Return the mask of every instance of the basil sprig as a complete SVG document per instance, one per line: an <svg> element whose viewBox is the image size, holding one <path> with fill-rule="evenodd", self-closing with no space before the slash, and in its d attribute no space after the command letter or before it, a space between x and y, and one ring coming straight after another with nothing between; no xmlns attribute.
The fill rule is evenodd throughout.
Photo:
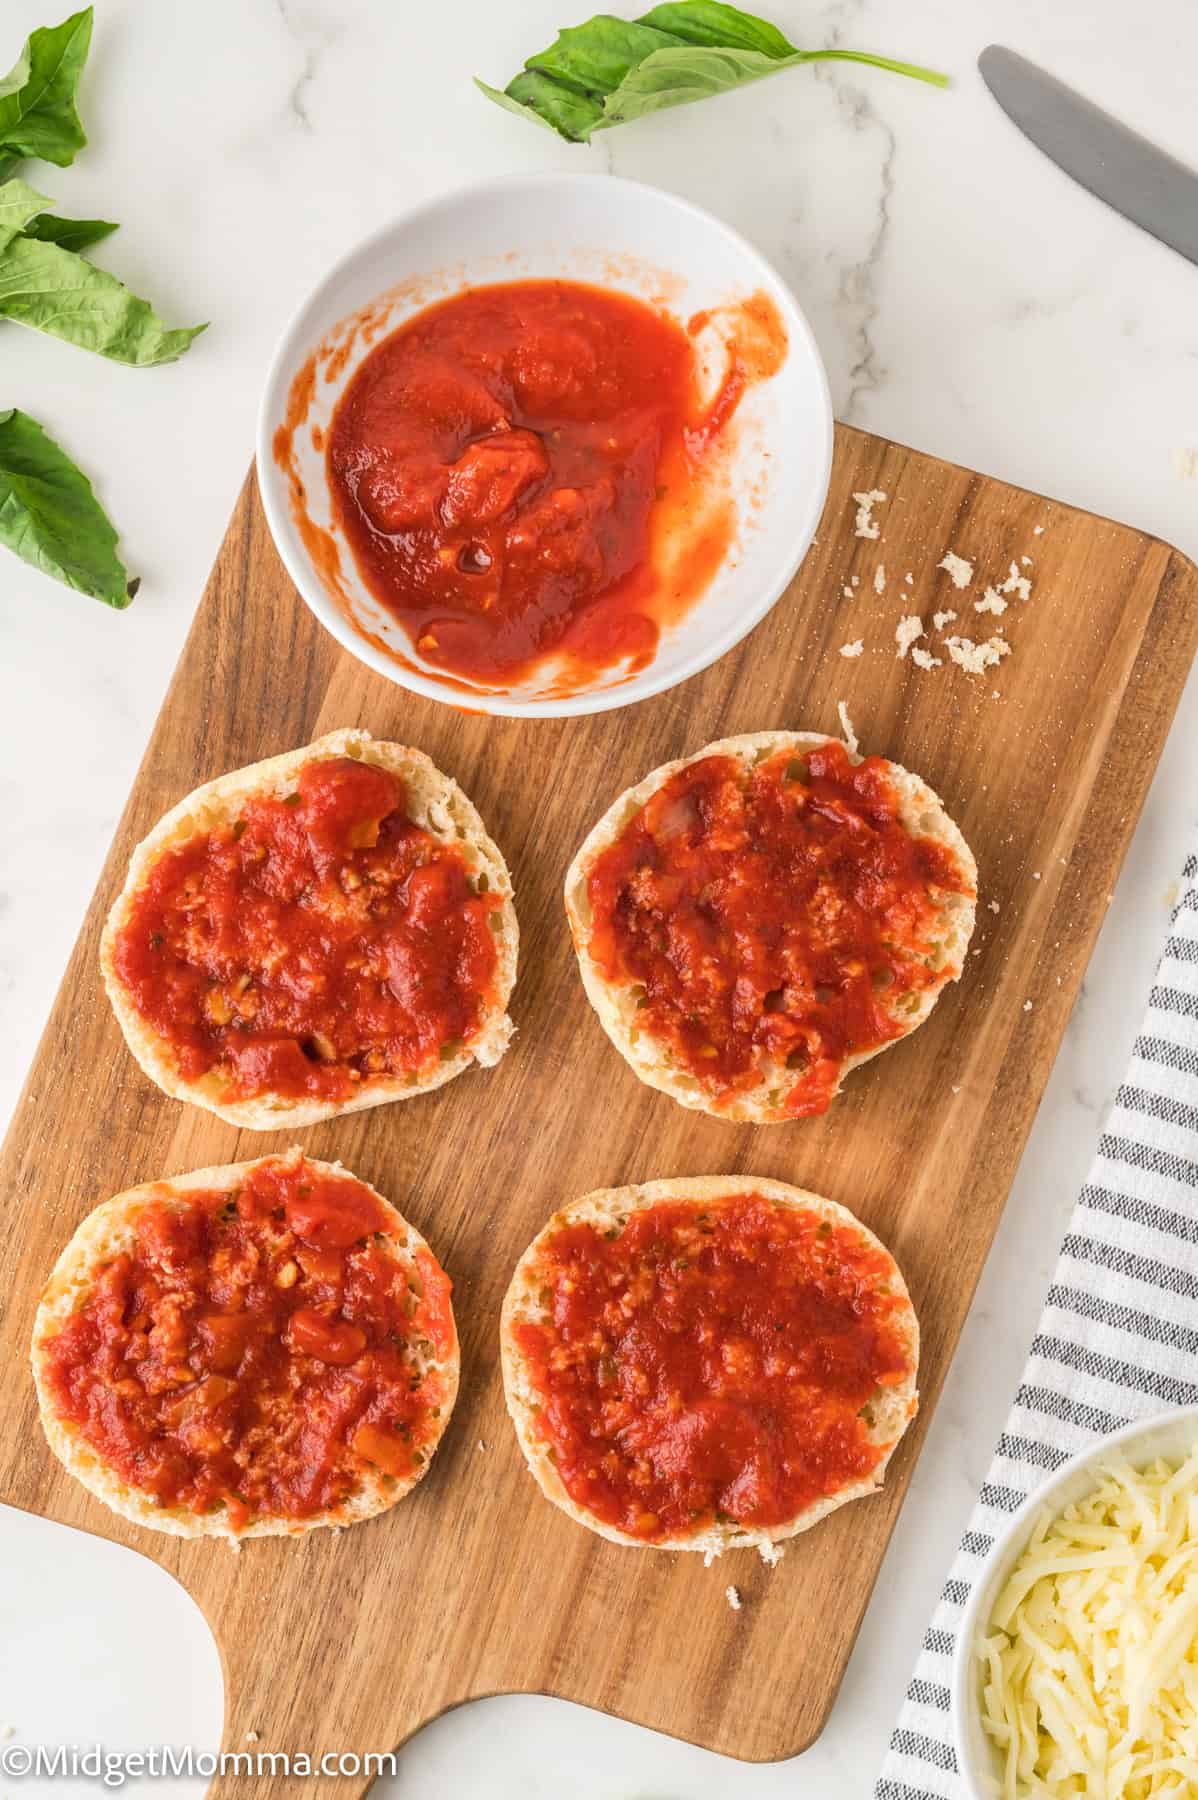
<svg viewBox="0 0 1198 1800"><path fill-rule="evenodd" d="M118 229L112 220L63 218L47 210L53 203L12 171L28 157L66 167L87 141L74 101L91 40L93 15L89 6L61 24L32 31L13 69L0 80L0 319L21 323L134 367L169 362L181 355L204 326L169 330L148 303L131 293L113 274L96 267L81 254ZM117 534L84 475L35 419L15 408L0 412L0 543L43 572L118 609L127 606L137 590L117 554Z"/></svg>
<svg viewBox="0 0 1198 1800"><path fill-rule="evenodd" d="M17 409L0 412L0 542L37 569L117 609L127 607L139 584L130 580L116 552L117 535L85 476L33 418Z"/></svg>
<svg viewBox="0 0 1198 1800"><path fill-rule="evenodd" d="M495 103L572 141L588 141L593 132L627 122L662 109L696 101L809 62L841 59L881 68L943 87L948 79L934 70L866 53L838 49L799 51L771 23L716 0L674 0L657 6L634 22L603 13L576 27L561 30L553 46L528 58L524 69L501 92L478 80L475 85Z"/></svg>

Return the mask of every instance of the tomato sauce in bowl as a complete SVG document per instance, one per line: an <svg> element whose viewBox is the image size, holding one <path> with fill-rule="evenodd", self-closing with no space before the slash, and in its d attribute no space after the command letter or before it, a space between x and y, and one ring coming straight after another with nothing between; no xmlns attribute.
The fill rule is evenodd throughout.
<svg viewBox="0 0 1198 1800"><path fill-rule="evenodd" d="M812 327L780 274L728 225L671 193L608 175L539 173L478 183L402 212L322 274L284 332L267 376L258 419L256 459L260 499L271 536L302 600L341 646L389 682L442 704L510 717L574 717L633 704L695 676L752 632L784 594L812 541L829 492L833 409Z"/></svg>
<svg viewBox="0 0 1198 1800"><path fill-rule="evenodd" d="M701 596L735 539L736 511L718 481L730 423L747 385L774 372L786 354L786 329L768 296L754 295L726 336L726 358L714 392L704 396L696 339L714 320L697 314L688 330L665 312L622 293L568 280L539 280L468 289L420 312L369 350L336 406L325 451L334 520L371 595L401 624L421 659L457 678L491 688L520 683L550 662L567 688L615 668L637 671L653 659L661 633Z"/></svg>

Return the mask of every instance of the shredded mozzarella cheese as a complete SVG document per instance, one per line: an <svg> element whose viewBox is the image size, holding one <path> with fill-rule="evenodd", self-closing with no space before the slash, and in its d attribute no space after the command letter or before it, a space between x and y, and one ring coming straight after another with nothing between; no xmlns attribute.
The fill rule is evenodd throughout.
<svg viewBox="0 0 1198 1800"><path fill-rule="evenodd" d="M1093 1492L1054 1518L1044 1512L979 1636L983 1725L997 1752L1002 1800L1161 1800L1198 1794L1198 1454L1197 1450L1179 1467L1161 1459L1139 1473L1118 1456L1110 1460Z"/></svg>

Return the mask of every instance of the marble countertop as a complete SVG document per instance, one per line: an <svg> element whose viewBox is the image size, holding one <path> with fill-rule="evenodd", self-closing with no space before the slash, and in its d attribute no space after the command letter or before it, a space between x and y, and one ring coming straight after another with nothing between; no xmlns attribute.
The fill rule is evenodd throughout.
<svg viewBox="0 0 1198 1800"><path fill-rule="evenodd" d="M777 263L813 320L840 418L1153 531L1198 555L1198 271L1100 206L1041 159L995 108L974 69L977 51L997 37L1045 64L1183 157L1195 162L1190 7L1180 0L1139 8L1131 34L1124 0L911 0L770 0L769 13L804 45L839 43L939 65L955 77L949 94L848 65L796 71L708 105L658 116L573 149L486 106L468 76L501 81L587 2L454 0L433 9L368 0L102 0L82 105L92 143L73 168L30 171L65 213L119 217L123 229L96 253L175 323L213 322L182 363L146 373L119 368L10 325L0 335L4 403L34 412L95 477L143 588L130 611L117 616L3 558L0 603L0 799L10 848L0 867L0 1117L11 1110L248 461L259 386L281 324L330 260L394 212L446 188L509 169L606 169L682 192L734 223ZM932 1604L1016 1383L1064 1223L1136 1029L1185 850L1198 842L1198 682L1191 679L1008 1205L1008 1209L829 1727L813 1750L793 1764L748 1768L554 1701L514 1697L475 1704L435 1723L402 1752L399 1779L375 1790L411 1799L568 1795L625 1800L861 1800L875 1774ZM0 1584L8 1613L0 1656L0 1715L24 1741L217 1742L221 1677L206 1627L167 1577L140 1564L138 1607L113 1604L100 1657L78 1593L124 1582L125 1554L0 1510ZM0 33L0 65L46 16L46 0L8 0ZM160 1621L178 1650L167 1680L147 1650Z"/></svg>

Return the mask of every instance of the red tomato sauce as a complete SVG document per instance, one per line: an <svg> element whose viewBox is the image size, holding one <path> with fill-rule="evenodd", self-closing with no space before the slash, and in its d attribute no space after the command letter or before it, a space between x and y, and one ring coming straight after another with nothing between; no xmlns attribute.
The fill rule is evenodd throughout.
<svg viewBox="0 0 1198 1800"><path fill-rule="evenodd" d="M668 1201L631 1213L623 1230L571 1223L542 1245L537 1276L548 1290L549 1320L518 1325L516 1334L542 1402L538 1422L570 1498L601 1520L645 1541L696 1534L717 1521L764 1528L781 1524L820 1499L871 1475L887 1448L870 1442L862 1415L881 1389L902 1383L913 1370L897 1319L908 1303L882 1290L893 1269L885 1255L845 1228L752 1194L710 1202Z"/></svg>
<svg viewBox="0 0 1198 1800"><path fill-rule="evenodd" d="M764 1069L778 1070L785 1115L804 1116L827 1110L846 1056L880 1046L903 1033L902 1020L923 992L944 982L935 947L945 929L935 892L971 892L970 884L952 854L934 840L912 837L900 821L899 804L882 759L868 758L854 767L841 744L831 742L798 758L785 751L747 771L731 757L713 756L684 768L661 787L589 870L590 953L609 981L638 986L639 1020L717 1100L759 1083Z"/></svg>
<svg viewBox="0 0 1198 1800"><path fill-rule="evenodd" d="M112 1472L160 1504L202 1514L225 1506L235 1528L264 1517L302 1520L343 1503L357 1492L366 1468L403 1479L419 1469L439 1436L448 1383L424 1358L448 1358L456 1343L448 1278L429 1252L418 1252L419 1274L409 1276L382 1247L396 1227L369 1190L351 1176L330 1177L302 1160L278 1159L252 1170L238 1193L196 1192L151 1202L137 1218L135 1245L98 1270L86 1300L44 1348L55 1413L78 1429Z"/></svg>
<svg viewBox="0 0 1198 1800"><path fill-rule="evenodd" d="M468 1043L481 1023L497 967L495 936L503 902L494 893L480 892L463 855L411 822L402 782L390 772L349 758L332 758L304 766L291 795L251 797L231 828L200 834L163 853L151 870L115 940L115 967L141 1017L168 1040L186 1079L217 1071L227 1100L269 1093L344 1101L372 1079L416 1075Z"/></svg>
<svg viewBox="0 0 1198 1800"><path fill-rule="evenodd" d="M727 549L735 524L729 506L709 506L702 493L704 473L748 381L773 373L785 354L785 328L765 295L752 298L751 353L732 348L719 390L706 409L699 400L694 350L686 332L666 314L619 293L563 281L531 281L469 290L419 313L371 350L347 387L334 416L326 455L335 514L369 590L400 621L423 658L449 672L486 684L519 681L552 654L578 677L628 661L631 670L652 660L662 624L690 606L709 582Z"/></svg>

